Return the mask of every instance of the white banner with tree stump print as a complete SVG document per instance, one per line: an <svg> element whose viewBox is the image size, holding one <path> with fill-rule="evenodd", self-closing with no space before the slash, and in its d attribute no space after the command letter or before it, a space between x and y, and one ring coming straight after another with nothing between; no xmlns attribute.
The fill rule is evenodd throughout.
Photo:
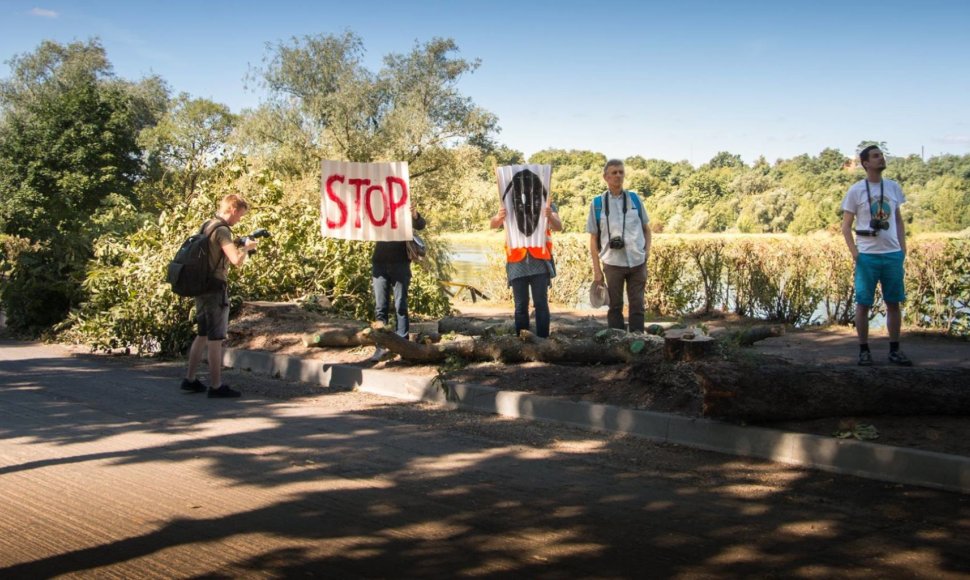
<svg viewBox="0 0 970 580"><path fill-rule="evenodd" d="M508 248L537 248L546 246L547 220L544 209L551 204L550 186L551 182L551 165L532 165L522 165L502 166L496 170L501 201L506 210L505 227Z"/></svg>

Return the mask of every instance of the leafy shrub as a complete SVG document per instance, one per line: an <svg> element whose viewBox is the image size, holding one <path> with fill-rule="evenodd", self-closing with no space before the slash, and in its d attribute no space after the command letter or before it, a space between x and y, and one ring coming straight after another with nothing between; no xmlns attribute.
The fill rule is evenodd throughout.
<svg viewBox="0 0 970 580"><path fill-rule="evenodd" d="M966 336L970 335L970 254L970 239L933 239L916 245L910 250L906 263L907 303L904 315L907 323L920 327L941 329L949 333Z"/></svg>
<svg viewBox="0 0 970 580"><path fill-rule="evenodd" d="M663 316L677 316L685 314L698 306L700 300L701 284L696 272L691 266L691 258L688 248L688 242L678 238L668 238L661 241L655 238L651 250L646 288L645 307L648 312Z"/></svg>

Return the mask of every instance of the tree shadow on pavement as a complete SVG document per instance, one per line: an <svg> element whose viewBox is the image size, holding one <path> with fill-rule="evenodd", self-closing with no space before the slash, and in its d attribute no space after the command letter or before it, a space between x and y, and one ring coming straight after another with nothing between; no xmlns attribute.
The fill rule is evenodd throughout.
<svg viewBox="0 0 970 580"><path fill-rule="evenodd" d="M180 393L172 367L105 365L95 360L49 358L0 368L0 496L28 498L28 485L55 485L59 478L115 477L119 486L141 485L123 494L93 488L75 500L154 514L110 526L63 515L62 540L25 551L33 556L0 556L0 577L42 577L89 572L129 575L224 577L255 576L400 577L516 576L535 578L589 577L760 576L958 577L970 567L970 504L966 496L827 474L638 440L387 400L354 393L216 402ZM51 510L71 502L51 497Z"/></svg>

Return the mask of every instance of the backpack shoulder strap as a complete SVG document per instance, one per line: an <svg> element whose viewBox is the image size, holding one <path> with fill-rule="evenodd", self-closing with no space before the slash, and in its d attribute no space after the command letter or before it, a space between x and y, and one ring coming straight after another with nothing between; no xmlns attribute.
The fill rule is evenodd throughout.
<svg viewBox="0 0 970 580"><path fill-rule="evenodd" d="M217 217L204 222L200 232L201 233L211 240L214 233L219 227L225 227L229 230L231 238L232 232L231 228L226 221L221 218ZM219 264L223 263L227 258L224 253L220 249Z"/></svg>
<svg viewBox="0 0 970 580"><path fill-rule="evenodd" d="M595 220L597 231L597 245L601 247L601 218L603 203L603 195L597 195L593 201Z"/></svg>
<svg viewBox="0 0 970 580"><path fill-rule="evenodd" d="M633 207L637 210L638 216L642 220L641 213L643 212L643 208L642 203L638 195L634 192L630 191L629 194L630 195Z"/></svg>
<svg viewBox="0 0 970 580"><path fill-rule="evenodd" d="M215 230L221 227L226 227L232 235L232 229L224 219L216 217L218 218L210 219L203 223L199 233L205 234L207 237L211 237Z"/></svg>

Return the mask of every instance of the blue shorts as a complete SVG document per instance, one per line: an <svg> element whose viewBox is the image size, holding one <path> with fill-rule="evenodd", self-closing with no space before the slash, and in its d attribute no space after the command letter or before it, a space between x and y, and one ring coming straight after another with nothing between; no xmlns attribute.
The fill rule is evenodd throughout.
<svg viewBox="0 0 970 580"><path fill-rule="evenodd" d="M857 304L869 307L873 306L877 282L881 285L883 300L888 303L899 303L905 301L904 274L904 255L902 251L879 254L870 254L860 253L856 262L855 273L855 299Z"/></svg>

